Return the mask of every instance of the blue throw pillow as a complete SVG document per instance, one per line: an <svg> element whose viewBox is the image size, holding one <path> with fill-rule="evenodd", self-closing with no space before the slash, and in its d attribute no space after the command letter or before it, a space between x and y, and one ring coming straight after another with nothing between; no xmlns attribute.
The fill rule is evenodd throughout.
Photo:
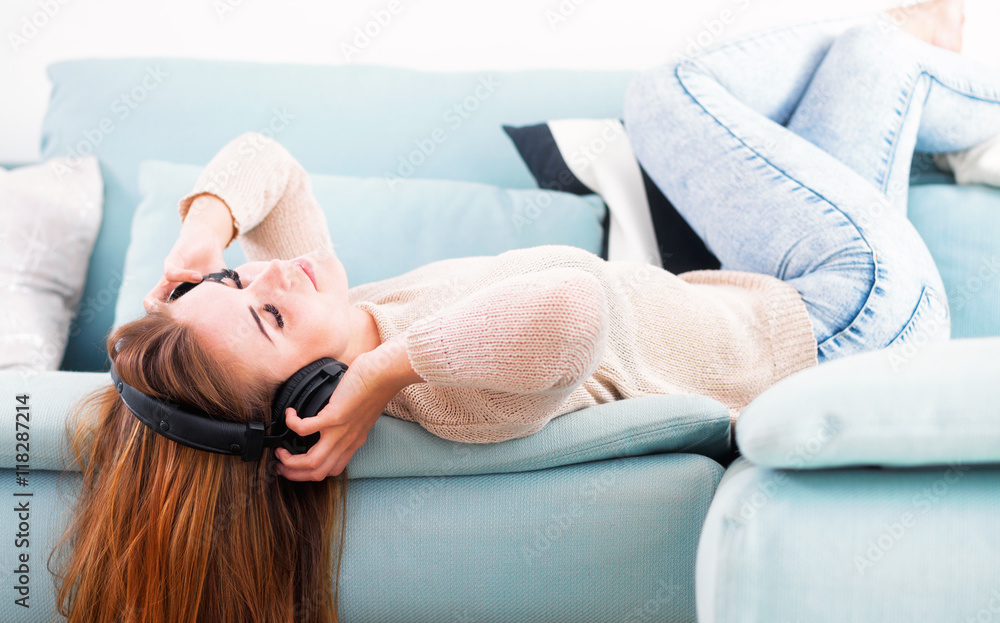
<svg viewBox="0 0 1000 623"><path fill-rule="evenodd" d="M778 468L811 469L852 466L905 466L1000 463L1000 386L997 382L997 362L1000 358L1000 337L960 339L866 352L805 369L779 381L755 398L741 413L735 427L735 439L743 456L757 465Z"/></svg>
<svg viewBox="0 0 1000 623"><path fill-rule="evenodd" d="M324 210L338 255L346 269L350 286L393 277L436 260L477 255L494 255L510 249L550 244L574 245L599 254L603 240L604 204L595 196L584 197L555 191L531 189L507 189L483 183L422 179L394 180L390 186L384 178L310 174L313 193ZM163 261L176 239L181 225L177 207L178 200L190 192L204 167L151 160L139 164L139 188L143 198L133 218L122 284L115 312L115 327L143 315L142 299L161 277ZM228 266L236 266L246 260L238 242L223 253Z"/></svg>

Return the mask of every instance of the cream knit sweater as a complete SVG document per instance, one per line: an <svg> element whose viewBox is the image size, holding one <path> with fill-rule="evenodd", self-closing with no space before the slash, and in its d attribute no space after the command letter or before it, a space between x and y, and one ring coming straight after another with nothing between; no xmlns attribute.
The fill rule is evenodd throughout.
<svg viewBox="0 0 1000 623"><path fill-rule="evenodd" d="M783 377L817 363L817 347L804 303L793 287L771 276L735 271L694 271L677 275L644 263L608 261L573 246L551 245L507 251L498 255L439 260L392 278L349 288L350 302L372 314L383 342L404 332L412 368L427 382L406 387L387 405L386 414L417 423L439 437L471 443L497 442L531 435L556 416L601 403L650 394L699 394L715 398L728 408L732 418L759 393ZM244 133L225 146L204 169L192 193L179 201L182 220L196 196L210 192L228 204L246 256L251 260L295 257L319 248L333 249L325 216L312 194L309 175L282 145L257 133Z"/></svg>

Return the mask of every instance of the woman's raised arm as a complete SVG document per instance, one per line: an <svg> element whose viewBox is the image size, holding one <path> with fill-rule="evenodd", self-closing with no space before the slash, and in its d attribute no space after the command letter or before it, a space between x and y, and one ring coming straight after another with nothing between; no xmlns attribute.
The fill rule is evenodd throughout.
<svg viewBox="0 0 1000 623"><path fill-rule="evenodd" d="M298 161L280 143L257 132L246 132L232 140L217 153L203 170L191 193L181 199L177 207L183 221L199 196L211 195L221 200L231 211L234 236L239 236L248 260L291 259L318 249L333 250L325 215L313 195L308 174Z"/></svg>
<svg viewBox="0 0 1000 623"><path fill-rule="evenodd" d="M210 194L203 194L194 201L183 223L178 237L163 263L163 273L159 281L144 297L143 304L147 311L165 300L174 288L184 282L199 282L204 274L216 272L224 265L223 250L235 236L233 221L228 208L222 200Z"/></svg>

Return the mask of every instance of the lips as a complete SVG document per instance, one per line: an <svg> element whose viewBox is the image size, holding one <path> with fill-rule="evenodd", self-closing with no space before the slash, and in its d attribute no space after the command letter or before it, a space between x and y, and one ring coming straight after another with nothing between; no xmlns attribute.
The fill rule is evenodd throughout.
<svg viewBox="0 0 1000 623"><path fill-rule="evenodd" d="M300 267L312 283L313 287L318 291L314 272L310 263L303 258L298 258L292 261L292 263Z"/></svg>

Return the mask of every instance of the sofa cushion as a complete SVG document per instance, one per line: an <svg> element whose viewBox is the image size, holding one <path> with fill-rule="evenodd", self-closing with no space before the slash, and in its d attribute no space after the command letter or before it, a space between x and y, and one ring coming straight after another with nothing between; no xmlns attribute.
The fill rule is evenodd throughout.
<svg viewBox="0 0 1000 623"><path fill-rule="evenodd" d="M1000 336L1000 189L984 186L957 186L953 184L927 184L913 187L909 195L909 218L924 239L941 273L950 305L952 318L952 337Z"/></svg>
<svg viewBox="0 0 1000 623"><path fill-rule="evenodd" d="M607 211L599 198L537 189L506 189L482 183L445 180L403 179L388 183L381 178L310 174L313 193L324 211L338 257L343 263L351 286L396 276L433 261L456 257L499 254L505 250L547 244L571 244L598 254L603 241L603 220ZM134 215L124 271L124 278L117 302L115 327L144 314L142 298L162 275L163 261L179 234L181 223L176 205L179 199L190 192L204 167L149 160L140 164L139 183L143 198ZM223 253L228 266L234 267L246 261L238 240Z"/></svg>
<svg viewBox="0 0 1000 623"><path fill-rule="evenodd" d="M700 454L722 462L730 455L730 417L724 405L707 397L684 395L654 395L606 403L558 416L536 434L495 444L467 444L438 438L416 424L382 415L371 430L366 443L355 453L348 466L349 478L461 475L526 471L599 460L659 453ZM9 406L15 403L15 395L28 394L31 410L31 467L35 470L62 470L69 467L67 424L74 405L88 393L110 385L109 373L44 372L25 380L14 372L0 372L0 399ZM13 468L17 462L14 443L0 445L0 468ZM0 425L13 431L16 410L9 408L0 412Z"/></svg>
<svg viewBox="0 0 1000 623"><path fill-rule="evenodd" d="M908 466L952 463L1000 463L1000 337L956 339L894 348L841 358L791 375L763 392L742 411L735 428L736 442L743 456L759 465L783 468L820 468L857 465Z"/></svg>
<svg viewBox="0 0 1000 623"><path fill-rule="evenodd" d="M3 294L0 309L0 369L17 370L26 375L59 368L70 329L83 290L87 264L91 255L101 220L103 203L103 183L98 161L94 156L73 161L64 157L57 157L40 164L23 166L11 171L0 168L0 290Z"/></svg>
<svg viewBox="0 0 1000 623"><path fill-rule="evenodd" d="M398 178L434 178L482 182L509 188L532 188L536 186L501 128L502 123L522 124L553 117L620 117L622 96L635 71L531 70L527 71L431 72L382 66L261 63L175 58L133 58L129 59L85 59L57 62L47 69L54 88L42 127L42 158L96 154L100 160L105 179L105 216L89 268L74 337L69 340L62 370L105 370L107 366L104 338L113 321L132 213L141 200L137 184L139 162L149 159L204 164L230 139L250 129L277 137L311 173Z"/></svg>

